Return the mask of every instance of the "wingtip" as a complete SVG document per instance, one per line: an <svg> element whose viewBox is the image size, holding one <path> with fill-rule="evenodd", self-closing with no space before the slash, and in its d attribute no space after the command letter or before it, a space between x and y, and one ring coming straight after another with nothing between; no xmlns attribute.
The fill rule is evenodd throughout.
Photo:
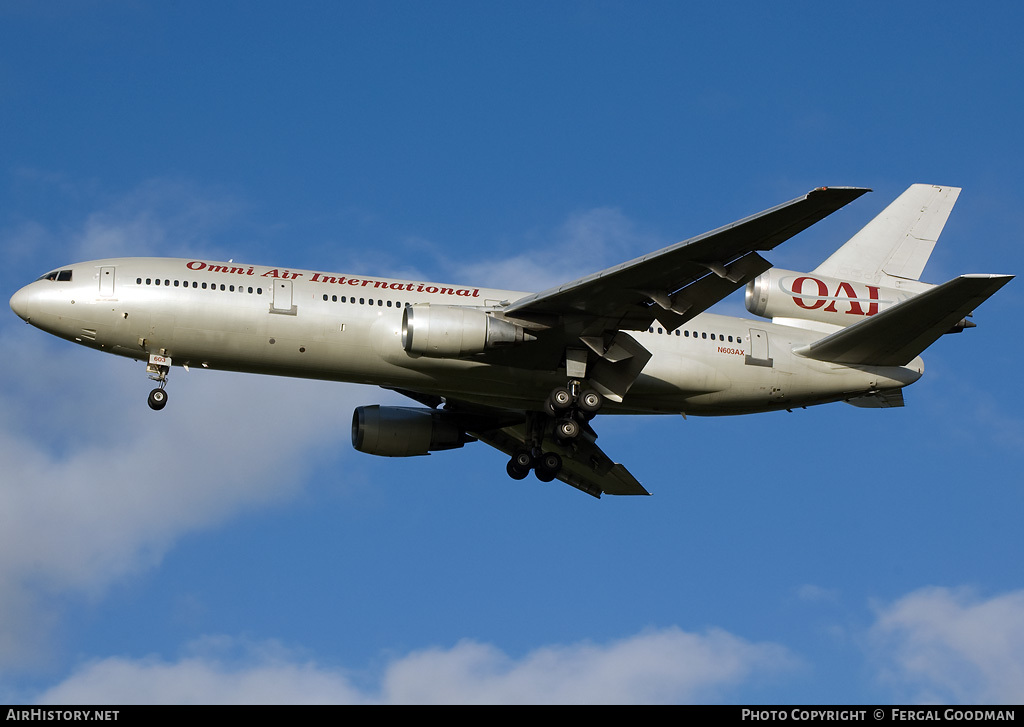
<svg viewBox="0 0 1024 727"><path fill-rule="evenodd" d="M850 203L871 190L867 188L836 186L822 186L811 190L804 199L828 206L834 211Z"/></svg>
<svg viewBox="0 0 1024 727"><path fill-rule="evenodd" d="M857 197L866 193L873 191L871 188L867 188L846 186L823 186L813 189L811 193L819 192L822 193L830 193L848 194Z"/></svg>

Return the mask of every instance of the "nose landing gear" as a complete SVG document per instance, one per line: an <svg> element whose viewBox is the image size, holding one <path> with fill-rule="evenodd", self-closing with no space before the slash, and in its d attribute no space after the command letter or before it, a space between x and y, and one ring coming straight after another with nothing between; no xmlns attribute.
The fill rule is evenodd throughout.
<svg viewBox="0 0 1024 727"><path fill-rule="evenodd" d="M172 358L162 354L150 354L147 370L150 379L158 383L158 387L150 391L147 401L149 407L155 411L162 410L166 405L168 396L165 389Z"/></svg>

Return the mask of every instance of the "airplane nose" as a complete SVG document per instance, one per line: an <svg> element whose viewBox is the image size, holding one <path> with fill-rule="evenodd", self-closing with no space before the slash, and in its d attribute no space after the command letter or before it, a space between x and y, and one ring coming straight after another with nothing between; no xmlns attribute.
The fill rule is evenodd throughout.
<svg viewBox="0 0 1024 727"><path fill-rule="evenodd" d="M27 322L30 318L29 303L30 294L24 287L14 293L10 300L10 305L13 311L21 318Z"/></svg>

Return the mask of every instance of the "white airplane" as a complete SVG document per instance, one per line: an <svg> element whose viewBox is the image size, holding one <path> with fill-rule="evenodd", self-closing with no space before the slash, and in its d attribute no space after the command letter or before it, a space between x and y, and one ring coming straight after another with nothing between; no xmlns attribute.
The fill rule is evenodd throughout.
<svg viewBox="0 0 1024 727"><path fill-rule="evenodd" d="M621 464L613 462L596 444L594 414L734 415L838 402L874 407L903 406L902 389L923 375L922 352L945 333L972 326L965 316L1014 277L1007 275L964 275L937 286L918 281L960 189L915 184L812 273L774 269L761 255L869 190L857 188L818 188L801 197L713 231L546 291L533 293L192 259L118 258L79 263L55 269L16 292L9 303L16 314L38 328L84 346L144 361L157 386L148 397L154 411L165 407L167 377L172 365L372 384L400 392L424 407L363 406L354 410L352 437L355 448L367 454L397 457L423 455L480 440L508 454L507 474L521 480L532 470L541 481L560 480L594 496L650 494ZM746 284L746 308L769 322L704 313L710 306Z"/></svg>

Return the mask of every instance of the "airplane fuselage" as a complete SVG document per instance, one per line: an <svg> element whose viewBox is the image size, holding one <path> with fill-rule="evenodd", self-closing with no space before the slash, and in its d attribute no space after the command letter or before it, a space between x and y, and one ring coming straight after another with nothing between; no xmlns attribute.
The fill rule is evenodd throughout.
<svg viewBox="0 0 1024 727"><path fill-rule="evenodd" d="M21 289L10 301L16 313L36 327L85 346L144 361L157 354L169 357L174 365L360 383L419 392L496 407L535 410L549 391L565 381L565 368L543 364L527 367L497 363L476 357L438 358L409 354L402 342L403 309L414 303L496 309L528 294L514 291L188 259L148 258L114 258L70 265ZM655 323L649 330L628 332L653 354L621 403L609 402L603 412L625 414L658 413L725 415L798 407L854 398L911 384L924 372L920 357L905 366L846 366L803 358L792 351L821 338L821 332L705 312L671 332ZM534 341L513 344L527 351Z"/></svg>

